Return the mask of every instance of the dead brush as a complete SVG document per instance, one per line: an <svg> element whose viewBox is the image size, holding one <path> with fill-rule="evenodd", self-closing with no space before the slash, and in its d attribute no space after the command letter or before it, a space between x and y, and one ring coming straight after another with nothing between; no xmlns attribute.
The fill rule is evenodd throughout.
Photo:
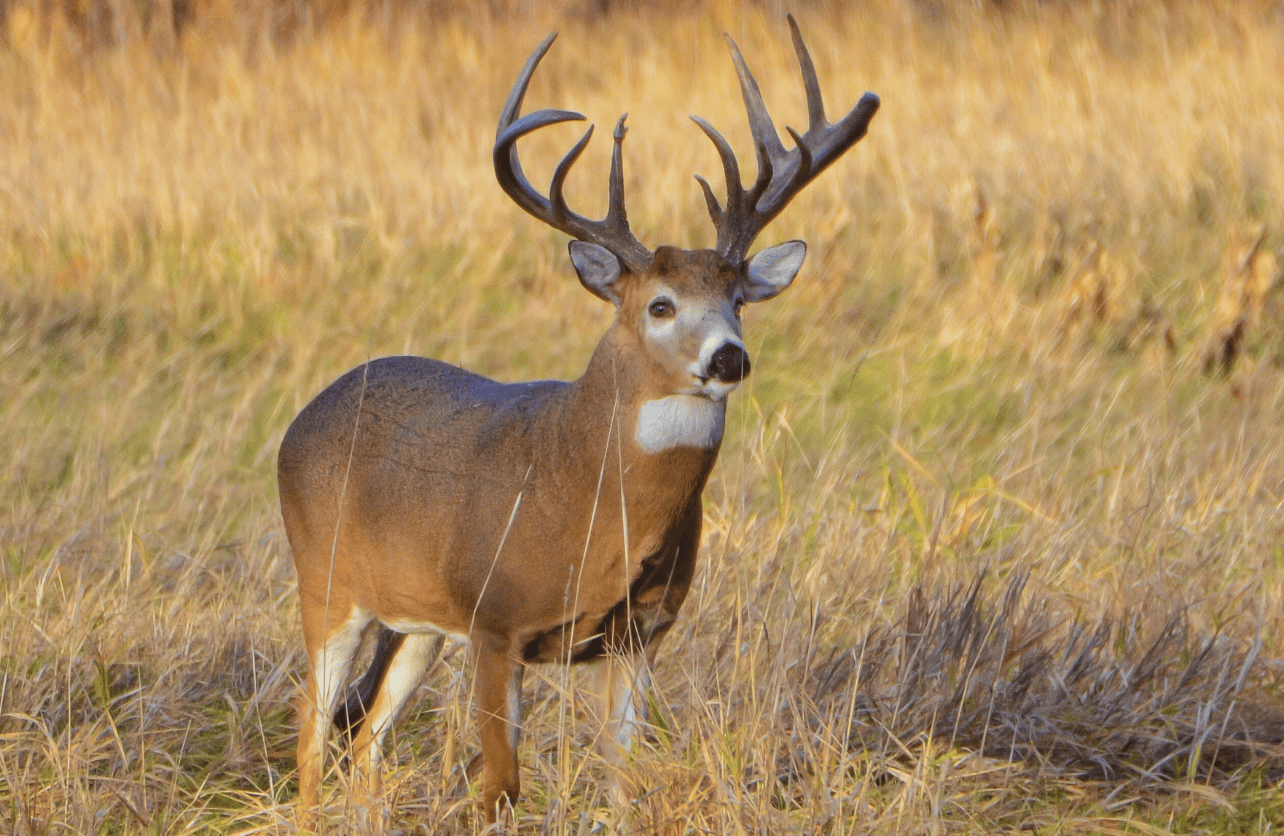
<svg viewBox="0 0 1284 836"><path fill-rule="evenodd" d="M1223 260L1222 272L1224 280L1205 338L1200 363L1205 374L1230 375L1243 352L1248 335L1259 328L1266 299L1279 272L1279 267L1273 254L1265 244L1268 230L1262 226L1247 247L1233 235Z"/></svg>
<svg viewBox="0 0 1284 836"><path fill-rule="evenodd" d="M835 744L849 750L878 752L894 761L930 740L1081 779L1156 789L1187 779L1226 787L1255 772L1274 785L1284 777L1284 710L1261 689L1270 665L1260 656L1262 636L1248 642L1192 634L1180 609L1163 614L1141 609L1084 622L1026 596L1028 573L1013 574L998 598L986 594L984 574L964 588L915 588L905 603L898 629L871 633L853 647L834 651L808 670L799 705L790 708L811 727L794 732L818 735L850 728ZM811 768L793 752L781 752L781 775L797 775Z"/></svg>
<svg viewBox="0 0 1284 836"><path fill-rule="evenodd" d="M1118 288L1122 277L1119 267L1097 240L1087 243L1085 254L1079 260L1079 266L1067 287L1061 304L1063 309L1059 338L1064 341L1078 335L1086 335L1094 332L1114 318L1114 306L1117 302Z"/></svg>
<svg viewBox="0 0 1284 836"><path fill-rule="evenodd" d="M829 172L777 222L787 235L820 232L814 273L753 328L764 361L728 423L728 444L705 494L706 564L675 628L683 632L657 668L654 719L634 754L642 833L1279 833L1284 816L1278 717L1284 673L1284 433L1284 295L1277 271L1228 381L1201 374L1202 349L1218 294L1261 225L1269 230L1259 258L1282 256L1284 20L1270 4L821 2L796 4L836 98L885 89L890 110L865 153ZM558 378L581 371L602 324L567 284L553 241L518 229L490 172L495 121L532 33L559 29L569 56L533 82L532 101L578 101L597 123L631 111L629 186L658 199L630 218L640 233L694 247L713 241L690 172L719 170L716 152L688 140L685 113L704 113L738 150L754 150L719 32L731 29L761 58L771 112L801 114L795 63L773 3L623 4L603 20L560 4L447 2L367 4L293 36L275 15L318 4L227 0L176 3L177 53L79 35L77 9L161 10L163 4L19 2L0 10L0 501L0 833L293 833L295 697L304 667L294 578L274 504L273 456L288 418L337 371L382 355L417 352L508 379ZM438 664L391 751L396 827L439 833L483 832L464 774L475 749L466 675ZM609 766L592 752L579 680L545 680L534 690L523 767L533 789L519 832L587 833L604 810ZM1092 239L1125 271L1107 297L1109 323L1057 345L1065 294ZM534 181L545 185L570 133L532 150ZM566 182L569 202L600 218L593 176ZM582 172L609 170L608 142L585 150ZM690 84L692 66L723 66L719 88ZM1035 572L1015 601L1005 598L1006 578L1026 564ZM1116 340L1136 312L1145 344L1124 352ZM990 227L977 226L977 184L985 186ZM973 571L994 571L972 598Z"/></svg>

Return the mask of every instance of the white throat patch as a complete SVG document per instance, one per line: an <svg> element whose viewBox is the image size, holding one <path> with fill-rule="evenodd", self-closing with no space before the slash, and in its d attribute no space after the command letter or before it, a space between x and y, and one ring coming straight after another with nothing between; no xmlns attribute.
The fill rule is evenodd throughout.
<svg viewBox="0 0 1284 836"><path fill-rule="evenodd" d="M678 394L646 402L639 409L634 440L644 452L653 454L679 447L709 449L717 446L722 438L725 420L725 401L714 401L705 397Z"/></svg>

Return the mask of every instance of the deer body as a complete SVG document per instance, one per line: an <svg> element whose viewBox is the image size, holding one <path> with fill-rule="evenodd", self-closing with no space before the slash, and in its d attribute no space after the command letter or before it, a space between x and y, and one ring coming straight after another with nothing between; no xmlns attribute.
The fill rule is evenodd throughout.
<svg viewBox="0 0 1284 836"><path fill-rule="evenodd" d="M415 625L465 637L480 629L514 641L526 661L552 661L566 654L550 654L544 634L575 626L593 636L608 611L622 601L644 567L692 525L690 513L716 458L721 433L703 433L691 447L678 420L644 422L649 405L664 402L667 392L649 392L616 328L604 338L585 374L573 383L546 381L503 385L435 360L413 357L384 358L357 368L340 378L299 414L283 441L279 464L283 511L296 553L336 554L333 572L300 574L301 594L321 598L329 590L332 619L353 605L369 611L384 625L402 632L417 632ZM726 401L691 397L691 412L711 415L720 429ZM670 606L676 613L691 567L675 567ZM626 507L632 567L624 567ZM649 451L636 441L639 434L659 450Z"/></svg>
<svg viewBox="0 0 1284 836"><path fill-rule="evenodd" d="M468 640L476 665L474 693L484 763L483 800L488 819L520 793L516 749L523 667L529 663L599 661L605 756L620 765L637 717L635 692L646 680L629 662L651 655L676 618L694 575L701 528L701 495L722 443L727 396L750 371L739 320L742 304L770 299L793 282L806 248L796 240L744 257L755 233L821 168L861 137L878 101L870 95L838 126L825 123L813 72L792 19L813 125L790 155L779 147L746 69L732 46L759 148L760 176L751 191L741 188L733 157L715 130L700 122L719 150L729 185L725 211L701 180L720 237L717 250L646 249L630 234L624 217L620 155L624 127L616 126L608 218L594 223L568 211L560 185L589 135L559 164L548 199L533 191L518 165L514 142L533 129L580 116L556 110L518 116L529 77L552 41L547 39L527 64L501 116L494 157L500 184L524 209L573 236L570 258L585 289L615 305L616 315L579 380L502 384L433 359L400 356L371 361L340 377L301 411L283 438L278 463L282 514L294 557L310 673L303 701L298 753L301 824L312 826L331 715L352 737L354 767L367 803L377 804L383 738L439 649L442 634ZM374 662L344 703L339 701L364 630L379 624Z"/></svg>

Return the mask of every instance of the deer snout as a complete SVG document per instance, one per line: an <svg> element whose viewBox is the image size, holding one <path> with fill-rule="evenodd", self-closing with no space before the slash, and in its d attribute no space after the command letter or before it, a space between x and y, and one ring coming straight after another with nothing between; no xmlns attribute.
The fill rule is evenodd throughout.
<svg viewBox="0 0 1284 836"><path fill-rule="evenodd" d="M717 380L724 383L737 383L747 377L750 372L751 366L748 354L741 345L730 342L726 342L714 352L710 359L707 371L708 378Z"/></svg>

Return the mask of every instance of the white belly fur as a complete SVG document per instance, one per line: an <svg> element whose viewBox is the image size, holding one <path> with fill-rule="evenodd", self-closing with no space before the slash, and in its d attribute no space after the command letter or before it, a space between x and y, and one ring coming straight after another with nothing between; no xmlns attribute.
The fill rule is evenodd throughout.
<svg viewBox="0 0 1284 836"><path fill-rule="evenodd" d="M725 401L714 401L704 397L689 395L674 395L644 403L638 413L634 440L644 452L653 454L680 447L708 449L718 446L722 438L725 420Z"/></svg>
<svg viewBox="0 0 1284 836"><path fill-rule="evenodd" d="M467 635L447 630L430 622L421 622L405 620L391 620L381 621L385 626L397 632L412 634L439 634L461 643L468 643L469 639Z"/></svg>

